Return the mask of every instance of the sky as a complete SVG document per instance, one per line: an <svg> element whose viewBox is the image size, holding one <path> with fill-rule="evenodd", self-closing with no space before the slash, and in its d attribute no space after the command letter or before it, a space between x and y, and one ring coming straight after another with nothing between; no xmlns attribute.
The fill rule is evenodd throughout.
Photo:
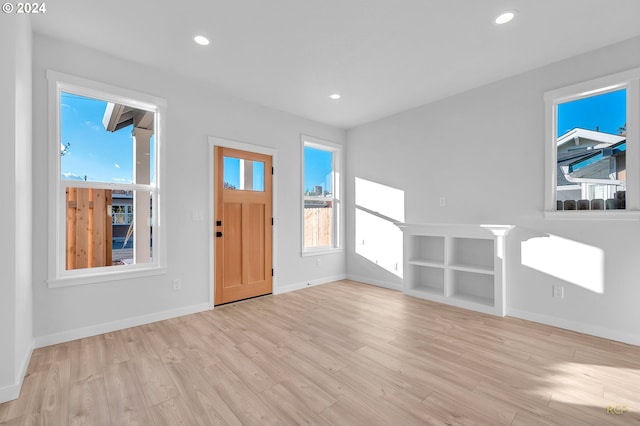
<svg viewBox="0 0 640 426"><path fill-rule="evenodd" d="M589 130L596 130L596 125L600 132L615 134L619 134L619 128L626 123L626 89L619 90L558 105L558 110L557 117L558 121L557 136L560 136L576 127L583 128Z"/></svg>
<svg viewBox="0 0 640 426"><path fill-rule="evenodd" d="M332 192L331 171L332 173L332 152L305 146L304 149L304 191L308 190L313 191L317 185L322 186L324 191Z"/></svg>
<svg viewBox="0 0 640 426"><path fill-rule="evenodd" d="M61 143L65 145L70 144L65 155L61 156L61 171L63 179L76 180L85 180L89 181L113 183L133 183L133 140L131 134L133 126L129 126L112 133L105 130L102 124L102 118L106 108L107 102L62 92L60 101L61 127ZM153 165L155 149L151 148L152 155L151 160ZM150 140L153 144L154 138Z"/></svg>

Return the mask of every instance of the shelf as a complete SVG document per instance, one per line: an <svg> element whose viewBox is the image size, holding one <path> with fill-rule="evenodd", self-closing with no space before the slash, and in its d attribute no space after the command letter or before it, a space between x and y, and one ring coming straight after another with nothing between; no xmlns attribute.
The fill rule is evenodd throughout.
<svg viewBox="0 0 640 426"><path fill-rule="evenodd" d="M442 297L444 296L443 292L438 289L433 288L429 287L419 287L415 288L407 289L406 293L413 296L418 297L425 298L429 298L428 296L435 296ZM426 296L428 297L422 297Z"/></svg>
<svg viewBox="0 0 640 426"><path fill-rule="evenodd" d="M412 281L409 287L413 290L422 291L434 294L444 295L445 284L445 278L444 269L441 267L435 267L419 265L411 265L409 272Z"/></svg>
<svg viewBox="0 0 640 426"><path fill-rule="evenodd" d="M505 259L505 239L512 226L504 225L463 225L441 224L395 224L403 230L404 242L404 267L403 289L406 294L417 297L495 315L504 316L506 312L505 299L506 274Z"/></svg>
<svg viewBox="0 0 640 426"><path fill-rule="evenodd" d="M453 264L448 267L453 270L462 271L481 274L494 275L494 267L484 266L471 265L457 264Z"/></svg>
<svg viewBox="0 0 640 426"><path fill-rule="evenodd" d="M494 279L493 275L481 274L465 271L453 271L451 278L451 296L469 301L483 301L482 304L494 306Z"/></svg>
<svg viewBox="0 0 640 426"><path fill-rule="evenodd" d="M421 259L418 259L414 260L410 260L407 262L411 265L430 267L437 268L443 268L445 267L444 262L440 261L432 260Z"/></svg>
<svg viewBox="0 0 640 426"><path fill-rule="evenodd" d="M494 243L493 239L468 238L451 238L451 264L458 265L462 265L472 267L477 267L482 270L490 269L494 270Z"/></svg>
<svg viewBox="0 0 640 426"><path fill-rule="evenodd" d="M419 260L423 259L427 262L430 262L444 264L444 247L445 241L444 237L436 236L416 236L410 240L410 250L412 254L412 258Z"/></svg>
<svg viewBox="0 0 640 426"><path fill-rule="evenodd" d="M478 296L474 296L466 294L461 294L459 295L455 295L455 298L459 300L468 302L489 307L494 307L494 302L493 298L487 298Z"/></svg>

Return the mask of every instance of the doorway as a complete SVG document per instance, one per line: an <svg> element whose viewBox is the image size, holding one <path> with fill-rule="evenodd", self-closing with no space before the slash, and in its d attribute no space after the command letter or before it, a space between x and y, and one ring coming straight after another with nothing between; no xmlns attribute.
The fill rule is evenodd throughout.
<svg viewBox="0 0 640 426"><path fill-rule="evenodd" d="M214 305L217 305L272 293L272 198L272 163L273 159L271 155L222 146L214 146L214 215L213 219L214 247Z"/></svg>

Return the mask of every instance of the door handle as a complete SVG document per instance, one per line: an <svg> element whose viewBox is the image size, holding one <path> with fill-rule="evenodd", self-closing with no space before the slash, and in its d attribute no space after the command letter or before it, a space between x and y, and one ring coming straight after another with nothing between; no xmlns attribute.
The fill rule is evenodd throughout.
<svg viewBox="0 0 640 426"><path fill-rule="evenodd" d="M218 238L222 237L223 233L222 235L222 232L218 231L216 233L216 237Z"/></svg>

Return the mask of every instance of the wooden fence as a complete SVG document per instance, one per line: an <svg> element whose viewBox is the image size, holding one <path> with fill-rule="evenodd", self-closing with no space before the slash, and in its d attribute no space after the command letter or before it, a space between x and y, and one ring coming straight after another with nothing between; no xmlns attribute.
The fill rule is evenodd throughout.
<svg viewBox="0 0 640 426"><path fill-rule="evenodd" d="M87 188L68 188L66 196L67 213L66 222L66 270L104 266L112 266L112 221L109 208L112 203L112 195L111 190Z"/></svg>
<svg viewBox="0 0 640 426"><path fill-rule="evenodd" d="M304 208L304 247L332 246L332 231L331 227L332 207L327 207L323 208Z"/></svg>

